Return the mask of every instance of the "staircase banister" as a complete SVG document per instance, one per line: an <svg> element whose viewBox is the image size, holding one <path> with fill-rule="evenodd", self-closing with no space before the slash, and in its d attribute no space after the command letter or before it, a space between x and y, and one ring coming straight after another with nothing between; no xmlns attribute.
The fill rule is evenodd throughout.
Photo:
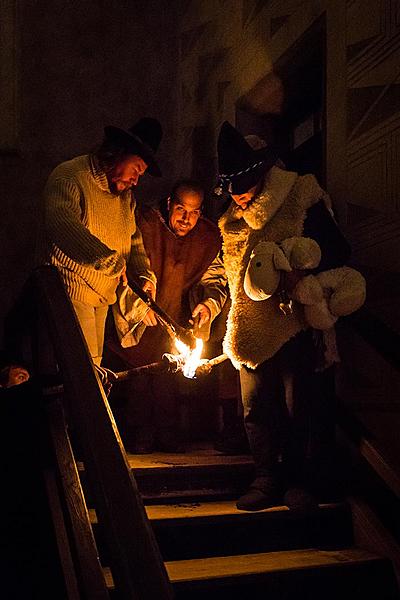
<svg viewBox="0 0 400 600"><path fill-rule="evenodd" d="M400 371L400 336L397 332L390 328L387 324L365 307L348 316L344 317L345 322L348 324L386 360L398 371Z"/></svg>
<svg viewBox="0 0 400 600"><path fill-rule="evenodd" d="M95 369L90 359L87 348L70 300L66 293L57 268L43 265L33 272L30 283L36 305L46 320L68 402L68 410L72 426L77 434L82 450L87 475L92 487L99 519L103 522L111 556L111 566L114 580L123 598L135 600L168 600L173 597L172 588L153 532L146 515L142 499L128 462L112 413Z"/></svg>
<svg viewBox="0 0 400 600"><path fill-rule="evenodd" d="M381 478L396 497L400 499L400 474L398 468L388 455L387 451L377 438L351 409L351 408L338 397L337 402L337 420L339 425L351 441L357 447L360 454L367 462L376 474ZM400 335L367 308L367 307L363 307L354 313L344 318L345 324L350 327L385 360L398 372L400 371Z"/></svg>

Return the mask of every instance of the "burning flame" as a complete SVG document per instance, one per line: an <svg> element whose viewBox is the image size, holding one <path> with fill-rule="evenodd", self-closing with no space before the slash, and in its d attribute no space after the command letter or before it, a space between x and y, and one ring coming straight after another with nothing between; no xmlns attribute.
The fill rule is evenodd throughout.
<svg viewBox="0 0 400 600"><path fill-rule="evenodd" d="M202 363L201 356L203 349L203 343L202 339L196 338L196 347L192 350L185 344L179 339L175 339L175 345L178 351L184 360L183 367L183 375L188 378L194 378L198 366Z"/></svg>

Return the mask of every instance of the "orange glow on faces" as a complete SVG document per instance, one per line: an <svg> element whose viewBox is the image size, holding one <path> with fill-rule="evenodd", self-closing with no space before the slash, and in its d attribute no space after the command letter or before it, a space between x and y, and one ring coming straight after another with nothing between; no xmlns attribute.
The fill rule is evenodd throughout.
<svg viewBox="0 0 400 600"><path fill-rule="evenodd" d="M118 162L108 175L110 190L116 194L120 194L133 186L136 186L141 175L143 175L147 169L147 165L142 158L136 155L128 155Z"/></svg>

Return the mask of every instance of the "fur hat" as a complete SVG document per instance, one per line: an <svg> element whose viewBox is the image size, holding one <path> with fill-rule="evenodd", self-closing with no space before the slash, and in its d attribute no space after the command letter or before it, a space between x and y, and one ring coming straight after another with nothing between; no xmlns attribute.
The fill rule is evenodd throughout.
<svg viewBox="0 0 400 600"><path fill-rule="evenodd" d="M122 129L114 126L106 126L104 129L106 139L121 145L122 147L139 156L145 161L148 166L148 173L159 178L161 175L161 171L155 159L155 154L162 138L162 127L158 120L153 118L146 117L141 119L135 124L127 130Z"/></svg>
<svg viewBox="0 0 400 600"><path fill-rule="evenodd" d="M246 192L255 185L260 179L275 163L277 159L277 154L275 150L269 147L265 147L254 149L241 133L226 121L222 124L217 143L219 176L218 174L218 186L215 191L220 194L224 191L234 194L240 194Z"/></svg>

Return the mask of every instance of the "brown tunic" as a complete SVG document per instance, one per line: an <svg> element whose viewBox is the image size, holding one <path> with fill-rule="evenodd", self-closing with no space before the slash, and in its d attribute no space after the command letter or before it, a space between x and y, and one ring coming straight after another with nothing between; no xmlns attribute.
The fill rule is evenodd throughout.
<svg viewBox="0 0 400 600"><path fill-rule="evenodd" d="M217 226L210 221L201 217L196 225L186 236L178 237L167 226L159 211L150 208L137 215L137 222L142 234L144 244L151 266L157 277L156 303L182 326L188 326L188 320L191 315L188 296L190 291L200 280L217 255L221 247L221 240ZM119 353L127 363L133 366L138 366L159 360L164 352L170 352L172 348L171 340L162 327L158 325L154 327L147 327L138 345L124 349L120 348Z"/></svg>

